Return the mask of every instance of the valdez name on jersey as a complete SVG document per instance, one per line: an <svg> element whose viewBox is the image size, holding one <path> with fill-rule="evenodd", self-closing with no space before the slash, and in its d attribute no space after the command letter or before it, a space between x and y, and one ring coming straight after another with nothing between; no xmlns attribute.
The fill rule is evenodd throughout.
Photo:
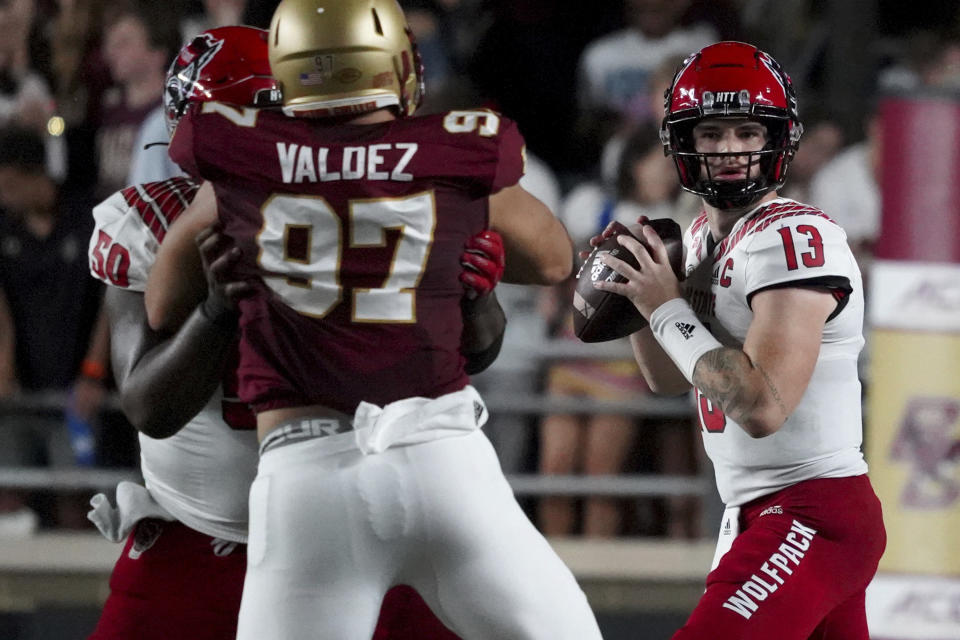
<svg viewBox="0 0 960 640"><path fill-rule="evenodd" d="M283 184L295 184L365 179L370 180L389 180L401 182L412 182L413 175L404 171L418 150L418 144L401 142L360 146L347 146L339 150L339 158L331 155L331 149L323 146L315 150L311 146L292 143L277 142L277 152ZM392 152L402 152L398 157L393 157ZM327 165L339 168L334 170Z"/></svg>
<svg viewBox="0 0 960 640"><path fill-rule="evenodd" d="M224 392L225 383L213 396L196 417L170 438L155 439L139 433L141 468L148 490L156 502L183 524L209 536L241 543L247 542L248 492L256 473L258 454L255 423L249 409ZM91 274L110 286L140 292L145 290L147 278L168 228L192 201L199 185L188 179L179 177L160 182L131 186L115 193L93 209L95 228L88 248ZM224 381L231 381L233 372L228 366Z"/></svg>
<svg viewBox="0 0 960 640"><path fill-rule="evenodd" d="M722 344L741 349L753 316L750 304L753 294L775 287L802 286L830 289L838 303L825 325L818 359L808 386L798 406L774 435L755 440L697 391L697 402L705 448L714 465L720 497L729 506L740 505L806 479L861 475L868 470L860 449L862 437L861 395L856 363L864 341L862 330L864 307L861 274L847 243L844 231L820 210L788 199L781 198L762 204L741 218L722 242L713 247L705 214L701 214L685 233L686 263L685 293L698 317Z"/></svg>
<svg viewBox="0 0 960 640"><path fill-rule="evenodd" d="M459 257L466 240L488 226L488 195L518 183L524 172L524 143L515 123L490 111L461 111L361 125L323 119L290 118L277 111L235 107L209 102L191 106L177 125L169 155L190 175L214 183L220 221L243 255L238 275L251 277L258 292L241 303L240 397L259 411L317 403L351 415L362 400L382 406L406 397L437 397L463 388L468 382L460 349L462 326Z"/></svg>

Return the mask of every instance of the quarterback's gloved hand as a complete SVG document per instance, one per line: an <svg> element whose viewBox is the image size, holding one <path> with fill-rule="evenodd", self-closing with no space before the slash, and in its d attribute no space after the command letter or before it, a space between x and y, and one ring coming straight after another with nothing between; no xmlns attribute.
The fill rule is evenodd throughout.
<svg viewBox="0 0 960 640"><path fill-rule="evenodd" d="M464 268L459 277L460 281L465 286L467 298L472 300L491 293L503 275L505 266L505 255L502 238L495 230L485 230L468 239L461 257L461 264Z"/></svg>

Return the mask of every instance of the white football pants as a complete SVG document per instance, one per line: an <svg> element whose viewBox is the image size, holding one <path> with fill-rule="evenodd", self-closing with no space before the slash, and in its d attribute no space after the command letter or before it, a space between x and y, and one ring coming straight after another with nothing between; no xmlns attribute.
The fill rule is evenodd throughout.
<svg viewBox="0 0 960 640"><path fill-rule="evenodd" d="M479 429L472 405L467 405L459 432L450 429L449 419L433 440L409 435L418 430L408 423L399 429L408 445L393 443L361 450L354 432L307 439L266 450L251 490L248 565L239 620L238 640L370 640L385 592L395 584L408 584L417 590L440 619L465 640L592 640L601 638L595 618L573 575L526 517L515 500L488 439ZM391 413L429 423L421 411ZM479 396L468 386L468 400Z"/></svg>

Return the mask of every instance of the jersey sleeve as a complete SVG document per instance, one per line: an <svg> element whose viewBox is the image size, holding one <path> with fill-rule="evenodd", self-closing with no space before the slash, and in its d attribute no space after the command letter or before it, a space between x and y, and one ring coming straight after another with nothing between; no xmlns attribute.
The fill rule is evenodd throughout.
<svg viewBox="0 0 960 640"><path fill-rule="evenodd" d="M93 209L95 227L91 237L88 254L90 271L93 276L108 285L140 292L144 291L149 270L154 261L159 244L155 236L133 206L127 203L122 191L117 191Z"/></svg>
<svg viewBox="0 0 960 640"><path fill-rule="evenodd" d="M148 274L167 229L191 202L198 188L197 183L181 176L167 180L130 186L115 193L93 209L94 225L88 252L89 264L92 275L106 284L135 291L144 291Z"/></svg>
<svg viewBox="0 0 960 640"><path fill-rule="evenodd" d="M491 190L493 192L517 184L526 172L526 149L524 140L515 122L505 118L502 123L503 131L499 137L497 153L498 161Z"/></svg>
<svg viewBox="0 0 960 640"><path fill-rule="evenodd" d="M515 122L495 112L487 110L452 111L443 115L424 118L419 126L425 138L436 142L436 153L423 159L422 174L450 178L464 185L478 197L485 196L518 183L525 173L526 157L524 140ZM436 135L438 121L434 118L439 118L443 131L440 135Z"/></svg>
<svg viewBox="0 0 960 640"><path fill-rule="evenodd" d="M836 224L825 217L814 214L806 214L779 221L763 227L752 234L745 248L747 262L745 266L745 291L748 302L758 291L783 286L824 287L845 295L851 293L856 264L848 245L844 231Z"/></svg>
<svg viewBox="0 0 960 640"><path fill-rule="evenodd" d="M691 273L702 260L705 249L703 245L705 235L704 231L707 227L706 213L702 213L684 230L683 237L684 272L687 274Z"/></svg>

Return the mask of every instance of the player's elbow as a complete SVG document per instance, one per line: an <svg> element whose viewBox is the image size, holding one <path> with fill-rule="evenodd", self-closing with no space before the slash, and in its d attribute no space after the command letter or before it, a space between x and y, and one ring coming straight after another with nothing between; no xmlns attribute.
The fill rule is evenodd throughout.
<svg viewBox="0 0 960 640"><path fill-rule="evenodd" d="M678 396L689 391L693 387L675 367L655 366L644 358L638 357L637 362L644 380L652 393L659 396Z"/></svg>
<svg viewBox="0 0 960 640"><path fill-rule="evenodd" d="M159 296L148 286L145 292L144 299L144 305L146 312L148 324L153 331L163 331L168 327L170 322L169 313Z"/></svg>
<svg viewBox="0 0 960 640"><path fill-rule="evenodd" d="M534 256L508 255L502 282L513 284L552 286L560 285L571 276L573 269L573 257L571 245L562 245L555 251L546 251Z"/></svg>
<svg viewBox="0 0 960 640"><path fill-rule="evenodd" d="M160 294L154 292L148 286L144 298L144 304L149 325L152 330L159 333L169 333L175 331L183 322L186 316L183 312L175 307L171 302Z"/></svg>
<svg viewBox="0 0 960 640"><path fill-rule="evenodd" d="M741 417L737 421L743 429L751 438L758 439L765 438L778 432L785 422L783 416L771 411L755 411Z"/></svg>
<svg viewBox="0 0 960 640"><path fill-rule="evenodd" d="M558 223L558 227L550 244L550 249L542 253L539 268L542 284L551 286L560 284L567 280L573 273L574 261L573 244L564 227Z"/></svg>
<svg viewBox="0 0 960 640"><path fill-rule="evenodd" d="M560 261L556 260L546 266L541 270L542 284L551 286L561 284L571 276L573 267L572 258L572 251L570 251L570 261Z"/></svg>
<svg viewBox="0 0 960 640"><path fill-rule="evenodd" d="M741 386L735 393L731 393L725 398L718 398L721 410L730 417L751 437L757 439L764 438L774 434L782 427L785 422L787 414L781 402L758 389L747 386Z"/></svg>
<svg viewBox="0 0 960 640"><path fill-rule="evenodd" d="M662 377L650 376L645 376L646 382L652 393L659 396L679 396L689 391L691 386L685 379L677 380L667 379Z"/></svg>
<svg viewBox="0 0 960 640"><path fill-rule="evenodd" d="M162 439L170 437L178 431L168 414L152 410L150 403L144 402L136 395L123 393L121 397L121 408L128 421L139 432L153 439Z"/></svg>

